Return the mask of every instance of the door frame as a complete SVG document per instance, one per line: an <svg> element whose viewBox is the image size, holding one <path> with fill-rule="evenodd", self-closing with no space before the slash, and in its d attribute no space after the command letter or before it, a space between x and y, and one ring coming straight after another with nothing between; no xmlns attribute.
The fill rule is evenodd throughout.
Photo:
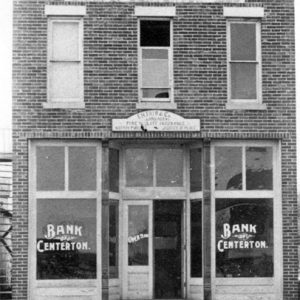
<svg viewBox="0 0 300 300"><path fill-rule="evenodd" d="M123 229L121 234L123 235L122 246L123 250L122 273L122 299L128 299L128 288L129 284L128 277L128 273L132 270L136 269L135 272L149 272L148 288L149 294L148 293L149 299L153 299L153 233L152 235L153 229L153 200L122 200L123 222ZM139 205L145 205L149 207L148 214L148 266L129 266L128 263L128 208L130 205L134 206L134 205L138 206Z"/></svg>

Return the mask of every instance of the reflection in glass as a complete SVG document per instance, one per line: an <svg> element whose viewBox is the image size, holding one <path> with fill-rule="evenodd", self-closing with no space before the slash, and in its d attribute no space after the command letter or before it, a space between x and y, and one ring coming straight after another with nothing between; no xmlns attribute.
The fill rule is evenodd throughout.
<svg viewBox="0 0 300 300"><path fill-rule="evenodd" d="M148 222L149 224L148 211L148 206L144 205L129 205L128 208L128 265L148 265L148 250L149 228Z"/></svg>
<svg viewBox="0 0 300 300"><path fill-rule="evenodd" d="M47 191L64 190L64 179L65 175L64 168L64 147L50 146L40 146L36 148L37 172L37 191Z"/></svg>
<svg viewBox="0 0 300 300"><path fill-rule="evenodd" d="M118 202L114 202L109 205L109 268L110 278L118 278L118 228L119 224L118 219Z"/></svg>
<svg viewBox="0 0 300 300"><path fill-rule="evenodd" d="M216 271L217 277L273 277L273 199L216 199Z"/></svg>
<svg viewBox="0 0 300 300"><path fill-rule="evenodd" d="M183 186L183 151L180 149L158 149L156 152L156 168L157 186L162 187Z"/></svg>
<svg viewBox="0 0 300 300"><path fill-rule="evenodd" d="M216 190L242 190L242 147L215 147L215 186Z"/></svg>
<svg viewBox="0 0 300 300"><path fill-rule="evenodd" d="M37 246L37 279L79 279L96 278L96 199L37 199Z"/></svg>
<svg viewBox="0 0 300 300"><path fill-rule="evenodd" d="M117 149L110 148L109 151L109 181L110 191L115 192L119 192L119 150Z"/></svg>
<svg viewBox="0 0 300 300"><path fill-rule="evenodd" d="M96 190L96 166L97 168L96 159L96 147L88 147L69 147L69 190L75 191L84 190Z"/></svg>
<svg viewBox="0 0 300 300"><path fill-rule="evenodd" d="M201 191L202 189L202 152L201 148L197 148L193 149L190 149L190 191L192 192Z"/></svg>
<svg viewBox="0 0 300 300"><path fill-rule="evenodd" d="M191 201L191 241L191 277L202 277L202 202L198 200L199 201Z"/></svg>
<svg viewBox="0 0 300 300"><path fill-rule="evenodd" d="M126 149L125 153L126 173L126 187L146 187L153 186L153 151L150 149Z"/></svg>
<svg viewBox="0 0 300 300"><path fill-rule="evenodd" d="M246 190L262 190L260 189L269 190L273 190L273 179L272 158L273 160L272 153L272 147L246 147Z"/></svg>

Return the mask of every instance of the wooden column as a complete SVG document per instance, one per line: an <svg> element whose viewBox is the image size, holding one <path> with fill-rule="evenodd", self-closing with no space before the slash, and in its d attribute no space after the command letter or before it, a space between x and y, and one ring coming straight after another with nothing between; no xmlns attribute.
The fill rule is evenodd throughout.
<svg viewBox="0 0 300 300"><path fill-rule="evenodd" d="M209 139L205 139L203 147L203 260L204 266L203 270L204 270L203 278L204 284L204 300L211 300L212 296L211 289L212 291L211 280L211 165L210 158L211 144Z"/></svg>
<svg viewBox="0 0 300 300"><path fill-rule="evenodd" d="M102 168L101 172L102 186L102 241L101 245L102 251L102 300L108 300L109 286L108 287L109 281L108 283L109 277L109 154L108 141L102 141Z"/></svg>

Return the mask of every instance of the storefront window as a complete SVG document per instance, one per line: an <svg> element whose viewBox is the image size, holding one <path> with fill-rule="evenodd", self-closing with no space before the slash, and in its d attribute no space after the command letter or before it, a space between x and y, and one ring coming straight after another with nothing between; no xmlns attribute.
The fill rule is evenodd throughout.
<svg viewBox="0 0 300 300"><path fill-rule="evenodd" d="M65 182L64 164L65 158L65 151L64 147L58 146L40 146L36 148L36 152L37 168L36 172L37 176L36 175L37 189L39 191L59 191L64 190Z"/></svg>
<svg viewBox="0 0 300 300"><path fill-rule="evenodd" d="M125 153L126 183L126 187L183 187L183 150L179 148L171 148L149 149L142 148L136 149L126 149Z"/></svg>
<svg viewBox="0 0 300 300"><path fill-rule="evenodd" d="M190 210L191 208L191 265L191 277L202 277L202 201L198 200L192 200Z"/></svg>
<svg viewBox="0 0 300 300"><path fill-rule="evenodd" d="M190 192L194 192L201 191L202 189L202 149L200 148L196 148L194 149L190 149Z"/></svg>
<svg viewBox="0 0 300 300"><path fill-rule="evenodd" d="M215 186L216 190L242 190L242 147L216 147L215 154Z"/></svg>
<svg viewBox="0 0 300 300"><path fill-rule="evenodd" d="M110 278L118 278L118 248L119 246L118 241L119 233L118 228L119 224L118 219L119 219L118 215L119 213L118 206L118 202L114 202L109 205L109 268Z"/></svg>
<svg viewBox="0 0 300 300"><path fill-rule="evenodd" d="M183 151L180 149L158 149L156 152L156 170L157 186L162 187L183 186Z"/></svg>
<svg viewBox="0 0 300 300"><path fill-rule="evenodd" d="M125 152L126 174L126 186L131 187L146 187L153 186L153 151L150 149L127 149Z"/></svg>
<svg viewBox="0 0 300 300"><path fill-rule="evenodd" d="M273 179L272 158L273 160L272 153L272 147L246 147L246 186L247 190L273 190Z"/></svg>
<svg viewBox="0 0 300 300"><path fill-rule="evenodd" d="M81 279L96 278L96 199L37 199L37 242L36 246L37 256L37 279Z"/></svg>
<svg viewBox="0 0 300 300"><path fill-rule="evenodd" d="M148 206L144 205L130 205L128 208L128 265L148 265L148 251L149 227L148 229L149 220L148 213L149 215Z"/></svg>
<svg viewBox="0 0 300 300"><path fill-rule="evenodd" d="M110 191L118 193L119 191L119 151L120 150L111 148L110 150L109 148L109 181Z"/></svg>
<svg viewBox="0 0 300 300"><path fill-rule="evenodd" d="M216 273L217 277L273 277L273 199L216 199Z"/></svg>
<svg viewBox="0 0 300 300"><path fill-rule="evenodd" d="M96 147L69 147L69 189L73 191L92 190L96 190Z"/></svg>

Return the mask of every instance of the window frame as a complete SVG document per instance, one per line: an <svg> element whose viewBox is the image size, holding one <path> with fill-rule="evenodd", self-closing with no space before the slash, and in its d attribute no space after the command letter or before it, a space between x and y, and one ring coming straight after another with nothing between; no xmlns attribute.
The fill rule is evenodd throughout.
<svg viewBox="0 0 300 300"><path fill-rule="evenodd" d="M262 69L261 46L261 21L256 18L231 18L226 20L226 28L227 50L227 100L226 109L266 109L266 105L262 103ZM255 24L256 42L256 60L231 60L231 24ZM231 67L232 63L250 63L256 65L256 99L232 99L232 88Z"/></svg>
<svg viewBox="0 0 300 300"><path fill-rule="evenodd" d="M102 237L101 232L102 224L102 219L97 216L101 216L102 207L101 202L101 159L101 143L94 141L56 140L54 141L40 140L30 140L28 148L29 154L29 214L28 237L29 241L28 262L28 275L31 298L35 294L45 293L45 288L50 286L57 288L58 291L67 290L66 286L75 286L80 289L87 286L92 287L95 293L100 293L102 284L101 282L102 272L102 251L101 247ZM38 199L47 199L51 202L51 199L79 199L81 198L96 200L96 249L97 247L96 256L96 278L92 279L37 279L37 252L36 248L37 232L37 203ZM68 153L68 148L73 146L84 147L96 147L96 157L97 161L96 174L96 189L92 191L88 190L84 191L72 191L68 190L68 174L69 170L68 165L69 162L68 155L65 155L64 167L65 169L65 183L63 191L37 191L37 171L36 149L40 146L59 147L65 147L65 154Z"/></svg>
<svg viewBox="0 0 300 300"><path fill-rule="evenodd" d="M237 287L251 284L261 286L272 285L276 287L276 292L279 296L282 292L281 277L283 263L282 260L282 217L281 190L281 173L280 169L281 163L280 155L281 151L281 145L280 141L262 141L255 140L251 141L246 140L244 141L221 140L212 142L211 160L212 164L211 179L212 202L211 207L211 246L212 260L211 273L213 286L229 286L236 285ZM217 277L216 274L216 199L223 199L229 198L236 199L257 199L264 198L273 200L273 230L275 234L273 236L273 277ZM226 146L235 147L272 147L273 151L273 190L225 190L219 191L215 189L215 148L219 146L220 147ZM214 287L213 292L213 296L215 296L216 290ZM243 162L246 163L246 162L243 157Z"/></svg>
<svg viewBox="0 0 300 300"><path fill-rule="evenodd" d="M47 46L47 103L44 103L44 108L84 108L84 91L83 68L83 18L80 16L49 16L48 19ZM78 65L79 87L79 97L75 98L51 98L51 82L52 78L50 70L55 63L67 63L74 64ZM55 23L78 23L78 58L74 60L62 59L53 59L52 55L53 53L53 45L52 41L53 25Z"/></svg>
<svg viewBox="0 0 300 300"><path fill-rule="evenodd" d="M173 71L173 19L169 17L139 17L138 20L138 90L139 108L166 108L171 107L174 102L174 94ZM142 80L143 82L142 73L142 49L164 49L168 50L169 82L169 98L143 98L143 91ZM143 47L140 45L141 41L141 21L170 21L170 47L145 46ZM155 106L151 106L152 103ZM157 88L156 86L152 88Z"/></svg>

